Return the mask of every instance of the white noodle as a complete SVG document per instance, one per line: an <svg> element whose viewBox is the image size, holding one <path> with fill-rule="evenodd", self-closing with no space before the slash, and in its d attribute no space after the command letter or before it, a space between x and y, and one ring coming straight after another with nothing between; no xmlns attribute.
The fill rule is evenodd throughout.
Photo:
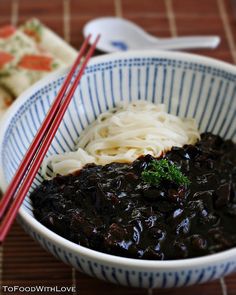
<svg viewBox="0 0 236 295"><path fill-rule="evenodd" d="M194 120L185 118L183 119L167 113L163 104L156 105L142 101L138 101L130 104L122 104L109 112L103 113L89 126L83 131L79 139L76 147L76 151L67 153L60 155L53 155L44 160L42 167L42 174L46 176L47 165L51 165L54 175L65 175L81 168L88 163L93 163L103 165L113 162L131 162L142 155L150 154L157 157L169 150L174 146L181 147L185 144L193 144L201 137Z"/></svg>

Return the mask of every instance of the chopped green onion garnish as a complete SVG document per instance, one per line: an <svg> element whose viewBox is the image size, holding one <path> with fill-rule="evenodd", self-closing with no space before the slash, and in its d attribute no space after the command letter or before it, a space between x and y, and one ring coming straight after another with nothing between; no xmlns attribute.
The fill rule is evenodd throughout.
<svg viewBox="0 0 236 295"><path fill-rule="evenodd" d="M158 185L162 182L165 181L169 181L174 183L178 185L188 185L190 184L190 180L181 172L180 168L166 159L162 159L160 160L154 160L151 162L149 167L142 172L141 176L144 182L149 183L153 185Z"/></svg>

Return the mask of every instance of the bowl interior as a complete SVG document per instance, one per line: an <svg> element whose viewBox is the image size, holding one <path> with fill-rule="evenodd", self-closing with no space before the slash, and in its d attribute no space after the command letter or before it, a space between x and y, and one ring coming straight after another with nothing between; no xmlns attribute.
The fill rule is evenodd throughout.
<svg viewBox="0 0 236 295"><path fill-rule="evenodd" d="M210 65L197 59L182 56L179 60L172 57L174 55L161 57L157 55L147 56L141 56L137 53L130 57L123 55L115 55L110 58L98 58L91 62L76 91L58 131L51 145L47 155L73 150L81 131L97 117L101 112L114 107L121 101L147 100L156 103L164 103L168 111L173 114L185 117L195 117L201 132L208 131L218 134L225 138L231 138L235 141L236 135L235 129L236 121L235 111L236 105L236 95L235 72L229 71L211 62ZM63 82L65 76L61 75L58 78L53 77L35 85L22 98L18 104L12 108L11 116L4 130L1 144L0 159L5 186L9 183L35 134L40 126L51 103ZM26 213L32 215L32 208L28 196L22 205ZM39 171L32 185L31 190L40 184L43 180Z"/></svg>

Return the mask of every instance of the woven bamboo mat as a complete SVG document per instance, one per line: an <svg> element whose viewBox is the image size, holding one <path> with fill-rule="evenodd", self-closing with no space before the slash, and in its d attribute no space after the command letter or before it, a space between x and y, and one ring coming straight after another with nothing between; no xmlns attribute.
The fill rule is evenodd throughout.
<svg viewBox="0 0 236 295"><path fill-rule="evenodd" d="M113 15L127 18L135 22L152 34L158 36L174 36L192 34L219 34L222 39L221 45L215 50L205 50L193 51L196 53L217 58L232 63L236 63L236 0L105 0L42 0L38 1L26 0L0 0L0 25L12 23L17 25L32 17L38 18L78 49L83 40L81 29L86 22L94 17ZM51 286L76 286L77 294L83 295L106 294L150 294L151 291L126 288L103 282L80 273L55 259L24 233L20 226L15 223L5 243L0 249L0 285L16 286L34 286L38 285ZM236 295L236 275L232 275L223 279L206 284L173 290L153 290L152 294L198 295ZM10 294L19 294L15 292ZM1 290L3 294L7 294Z"/></svg>

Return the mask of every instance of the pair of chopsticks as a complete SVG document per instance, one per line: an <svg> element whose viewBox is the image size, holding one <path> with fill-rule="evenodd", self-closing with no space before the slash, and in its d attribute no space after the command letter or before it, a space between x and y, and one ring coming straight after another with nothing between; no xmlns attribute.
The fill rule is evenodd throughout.
<svg viewBox="0 0 236 295"><path fill-rule="evenodd" d="M26 195L36 175L61 122L69 104L78 85L86 67L93 53L100 38L100 36L97 37L88 51L89 41L92 35L89 35L85 40L81 48L77 58L62 86L58 94L50 108L42 124L28 150L18 169L0 202L0 218L3 219L0 228L0 242L3 242L11 226ZM70 83L76 71L79 68L78 72L75 77L72 86L69 88Z"/></svg>

